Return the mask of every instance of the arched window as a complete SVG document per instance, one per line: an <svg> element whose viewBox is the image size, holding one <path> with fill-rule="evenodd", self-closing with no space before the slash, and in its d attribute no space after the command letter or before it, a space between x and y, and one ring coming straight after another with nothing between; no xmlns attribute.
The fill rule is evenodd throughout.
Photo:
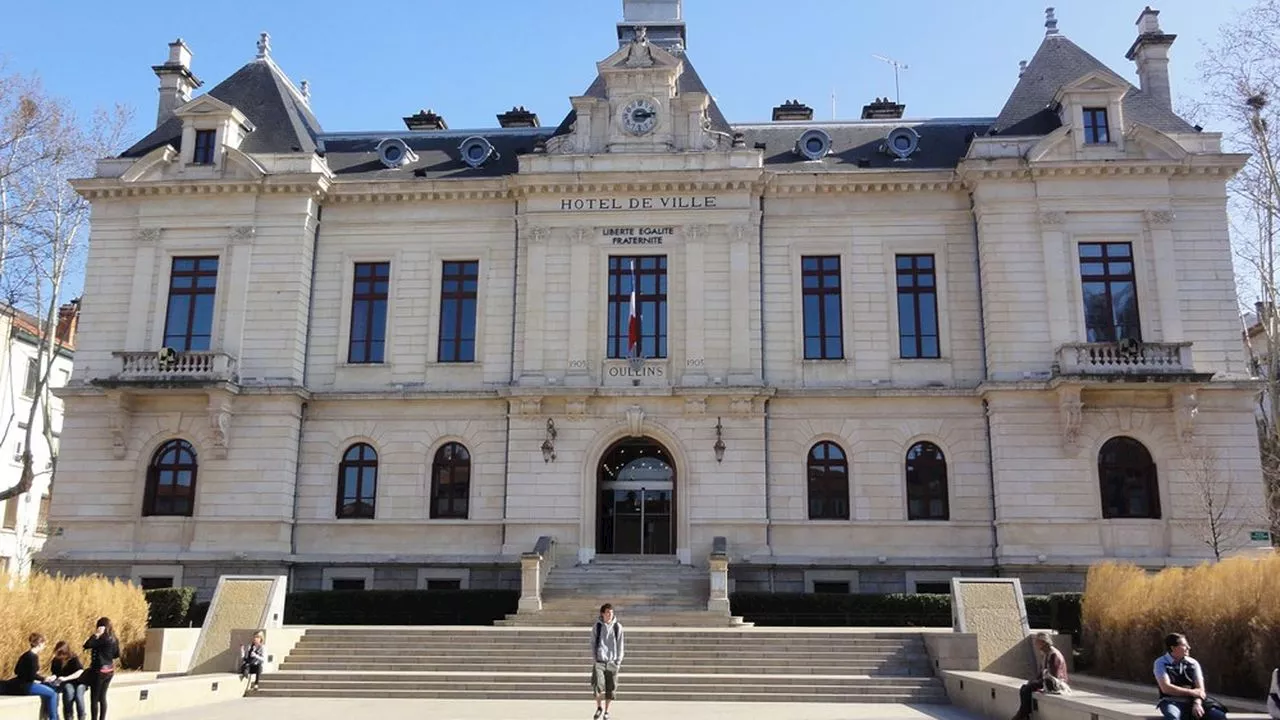
<svg viewBox="0 0 1280 720"><path fill-rule="evenodd" d="M1157 470L1150 453L1141 442L1129 437L1113 437L1105 443L1099 453L1098 464L1103 518L1136 518L1157 519L1161 517Z"/></svg>
<svg viewBox="0 0 1280 720"><path fill-rule="evenodd" d="M949 520L949 506L947 468L944 454L938 446L929 442L919 442L912 446L906 454L905 469L908 520Z"/></svg>
<svg viewBox="0 0 1280 720"><path fill-rule="evenodd" d="M431 519L448 518L459 518L464 519L468 517L471 466L469 453L463 445L455 442L450 442L440 448L435 455L432 468L432 477L430 515Z"/></svg>
<svg viewBox="0 0 1280 720"><path fill-rule="evenodd" d="M814 445L809 452L807 463L809 520L849 520L849 496L848 465L844 451L835 442L825 441Z"/></svg>
<svg viewBox="0 0 1280 720"><path fill-rule="evenodd" d="M174 439L166 442L155 451L148 469L144 497L143 516L174 516L189 517L193 515L197 469L196 453L189 441Z"/></svg>
<svg viewBox="0 0 1280 720"><path fill-rule="evenodd" d="M336 506L336 517L340 519L375 519L378 461L377 452L373 447L365 443L357 443L347 449L339 466Z"/></svg>

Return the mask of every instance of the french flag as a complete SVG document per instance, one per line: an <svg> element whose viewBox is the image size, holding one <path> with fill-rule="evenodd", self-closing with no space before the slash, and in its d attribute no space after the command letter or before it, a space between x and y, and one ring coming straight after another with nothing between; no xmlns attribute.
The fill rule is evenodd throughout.
<svg viewBox="0 0 1280 720"><path fill-rule="evenodd" d="M628 356L634 358L639 357L640 331L640 321L638 312L637 291L637 280L635 270L635 261L631 260L632 288L629 301L628 334Z"/></svg>

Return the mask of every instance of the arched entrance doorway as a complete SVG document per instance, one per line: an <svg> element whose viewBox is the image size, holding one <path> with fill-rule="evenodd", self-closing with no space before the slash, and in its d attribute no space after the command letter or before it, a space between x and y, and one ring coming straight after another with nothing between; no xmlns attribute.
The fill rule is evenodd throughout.
<svg viewBox="0 0 1280 720"><path fill-rule="evenodd" d="M598 499L597 512L597 552L611 554L671 555L675 550L674 498L676 475L674 463L669 452L658 442L646 437L623 439L613 444L602 456L597 472Z"/></svg>

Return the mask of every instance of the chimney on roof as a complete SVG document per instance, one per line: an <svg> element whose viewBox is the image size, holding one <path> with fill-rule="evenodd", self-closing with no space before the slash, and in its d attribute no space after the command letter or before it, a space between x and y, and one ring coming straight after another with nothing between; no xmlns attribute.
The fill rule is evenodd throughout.
<svg viewBox="0 0 1280 720"><path fill-rule="evenodd" d="M640 27L644 28L648 41L669 51L678 52L683 51L687 43L686 27L682 17L682 0L623 0L624 21L617 24L617 31L620 48L633 41Z"/></svg>
<svg viewBox="0 0 1280 720"><path fill-rule="evenodd" d="M876 98L873 102L863 107L861 117L863 119L881 120L882 119L898 119L902 118L905 110L905 105L891 101L886 98Z"/></svg>
<svg viewBox="0 0 1280 720"><path fill-rule="evenodd" d="M203 84L190 70L192 54L190 49L180 37L169 45L169 57L165 64L153 66L153 70L160 80L157 120L157 127L173 116L176 108L190 101L192 91Z"/></svg>
<svg viewBox="0 0 1280 720"><path fill-rule="evenodd" d="M1058 24L1055 13L1055 8L1051 7L1047 7L1045 10L1046 21L1045 19L1046 36L1059 35Z"/></svg>
<svg viewBox="0 0 1280 720"><path fill-rule="evenodd" d="M55 336L56 340L61 344L69 346L74 346L80 308L81 298L77 298L59 307Z"/></svg>
<svg viewBox="0 0 1280 720"><path fill-rule="evenodd" d="M1019 70L1018 77L1021 78L1025 73L1028 63L1029 62L1025 60L1021 60L1019 63Z"/></svg>
<svg viewBox="0 0 1280 720"><path fill-rule="evenodd" d="M813 117L813 109L802 103L794 99L785 102L781 105L773 108L772 113L772 120L776 122L779 121L810 121Z"/></svg>
<svg viewBox="0 0 1280 720"><path fill-rule="evenodd" d="M1156 100L1166 109L1172 109L1171 94L1168 65L1169 61L1169 50L1177 35L1163 33L1160 28L1158 19L1159 11L1148 6L1142 12L1137 20L1138 36L1126 54L1126 58L1136 63L1141 90Z"/></svg>
<svg viewBox="0 0 1280 720"><path fill-rule="evenodd" d="M540 126L538 118L536 114L527 110L522 106L512 108L512 109L497 116L501 128L536 128Z"/></svg>
<svg viewBox="0 0 1280 720"><path fill-rule="evenodd" d="M420 110L417 114L403 118L408 129L412 131L421 131L444 130L448 129L447 123L445 122L444 118L438 115L431 110Z"/></svg>

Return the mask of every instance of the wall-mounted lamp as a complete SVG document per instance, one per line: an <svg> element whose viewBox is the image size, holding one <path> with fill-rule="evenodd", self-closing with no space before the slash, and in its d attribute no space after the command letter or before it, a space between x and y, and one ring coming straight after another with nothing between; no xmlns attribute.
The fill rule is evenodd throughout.
<svg viewBox="0 0 1280 720"><path fill-rule="evenodd" d="M546 426L546 436L541 446L541 450L544 458L544 462L548 463L556 459L555 440L557 435L557 431L553 419L548 418Z"/></svg>
<svg viewBox="0 0 1280 720"><path fill-rule="evenodd" d="M723 461L724 456L726 449L726 445L723 440L723 429L721 420L718 416L715 428L716 432L716 440L713 446L715 457L718 463Z"/></svg>

